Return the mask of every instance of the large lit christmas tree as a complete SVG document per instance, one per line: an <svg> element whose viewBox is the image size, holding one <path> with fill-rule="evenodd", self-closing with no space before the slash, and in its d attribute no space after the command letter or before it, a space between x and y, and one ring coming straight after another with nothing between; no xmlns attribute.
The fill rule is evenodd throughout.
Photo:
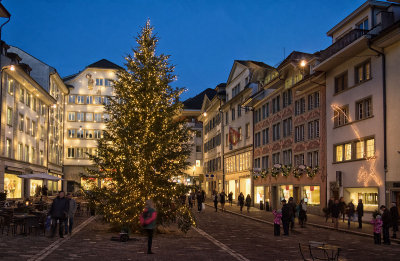
<svg viewBox="0 0 400 261"><path fill-rule="evenodd" d="M121 70L118 74L118 79L114 84L115 97L111 97L110 104L105 106L105 112L111 117L106 123L106 130L98 143L98 151L97 156L91 156L95 164L95 169L89 170L90 174L108 181L108 186L94 189L91 195L99 212L104 215L105 219L116 227L128 226L134 229L139 228L139 215L143 210L146 199L153 199L158 213L157 222L161 224L177 221L182 230L187 230L194 222L191 212L186 207L179 204L179 196L186 192L184 187L172 182L173 177L181 175L183 170L188 166L187 159L190 154L189 138L190 132L183 120L176 117L182 109L183 104L178 101L183 89L169 86L175 79L173 66L168 63L169 55L157 55L156 50L158 39L153 33L153 28L148 21L136 39L138 46L132 50L133 54L126 57L126 70Z"/></svg>

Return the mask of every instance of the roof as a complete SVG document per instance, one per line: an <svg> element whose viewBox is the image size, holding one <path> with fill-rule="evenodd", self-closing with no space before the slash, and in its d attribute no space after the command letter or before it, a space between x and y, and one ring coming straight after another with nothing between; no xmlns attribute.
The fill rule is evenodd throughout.
<svg viewBox="0 0 400 261"><path fill-rule="evenodd" d="M199 94L191 98L189 98L183 102L184 106L184 109L189 109L200 110L202 106L203 100L205 95L207 96L209 100L212 100L215 95L217 94L216 90L209 88L208 88Z"/></svg>
<svg viewBox="0 0 400 261"><path fill-rule="evenodd" d="M313 58L316 54L313 54L296 51L294 51L290 54L279 64L278 69L282 68L284 66L291 61L296 60L304 60L302 59L308 60Z"/></svg>
<svg viewBox="0 0 400 261"><path fill-rule="evenodd" d="M272 67L262 62L249 60L235 60L235 62L241 63L243 65L247 67L252 67L250 66L256 65L260 67L268 68L272 68Z"/></svg>
<svg viewBox="0 0 400 261"><path fill-rule="evenodd" d="M102 59L98 61L87 66L85 67L88 68L96 68L113 69L121 69L123 68L118 65L105 59Z"/></svg>
<svg viewBox="0 0 400 261"><path fill-rule="evenodd" d="M76 73L65 77L63 78L62 78L64 82L72 79L76 77L80 72Z"/></svg>

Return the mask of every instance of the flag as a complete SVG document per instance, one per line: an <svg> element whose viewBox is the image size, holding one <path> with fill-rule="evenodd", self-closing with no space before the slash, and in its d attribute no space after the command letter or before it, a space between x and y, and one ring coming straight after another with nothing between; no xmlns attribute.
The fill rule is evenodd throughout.
<svg viewBox="0 0 400 261"><path fill-rule="evenodd" d="M230 127L229 130L229 143L233 145L236 145L238 142L240 138L240 133L236 130L234 128Z"/></svg>

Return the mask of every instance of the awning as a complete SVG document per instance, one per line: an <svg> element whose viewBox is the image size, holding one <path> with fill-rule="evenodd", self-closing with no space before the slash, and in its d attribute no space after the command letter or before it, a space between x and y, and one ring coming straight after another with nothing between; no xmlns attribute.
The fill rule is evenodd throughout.
<svg viewBox="0 0 400 261"><path fill-rule="evenodd" d="M62 179L55 176L50 175L46 173L33 173L31 174L24 174L18 175L18 177L28 179L39 179L54 180L58 181Z"/></svg>

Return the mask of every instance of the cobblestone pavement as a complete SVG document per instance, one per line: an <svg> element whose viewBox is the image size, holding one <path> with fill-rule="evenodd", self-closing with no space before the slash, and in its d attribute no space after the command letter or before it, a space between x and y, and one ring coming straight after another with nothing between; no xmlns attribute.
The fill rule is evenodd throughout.
<svg viewBox="0 0 400 261"><path fill-rule="evenodd" d="M321 241L339 246L343 249L340 255L341 260L399 260L400 248L398 244L375 246L371 238L309 226L305 228L298 228L289 236L273 237L273 226L229 213L214 212L213 208L207 207L204 213L195 213L200 233L192 229L186 235L179 232L174 228L170 228L174 231L164 234L157 234L154 238L153 249L155 255L145 255L147 241L144 235L132 235L136 239L125 243L110 240L114 233L109 232L108 226L97 219L91 222L79 232L64 241L42 260L180 260L301 260L298 244L310 241ZM27 260L53 243L56 239L51 239L40 236L8 236L2 235L0 239L0 260Z"/></svg>

